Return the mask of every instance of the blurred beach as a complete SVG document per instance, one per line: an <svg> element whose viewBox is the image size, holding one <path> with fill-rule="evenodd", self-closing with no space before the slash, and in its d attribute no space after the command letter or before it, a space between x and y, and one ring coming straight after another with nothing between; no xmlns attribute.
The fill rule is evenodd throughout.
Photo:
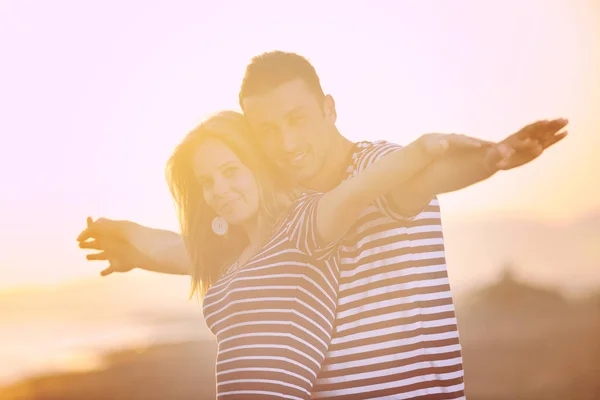
<svg viewBox="0 0 600 400"><path fill-rule="evenodd" d="M600 224L596 213L571 222L552 225L529 219L508 218L460 220L446 219L444 223L450 279L455 295L458 320L464 354L467 393L470 400L544 399L600 400L600 252L594 244L600 243ZM188 299L189 278L135 271L128 273L71 282L51 287L38 287L0 292L0 388L0 398L4 400L95 399L209 399L214 397L214 370L215 342L203 320L200 304L195 298Z"/></svg>
<svg viewBox="0 0 600 400"><path fill-rule="evenodd" d="M1 354L4 379L13 381L0 390L2 400L157 399L210 399L215 397L214 364L217 344L207 334L201 319L180 315L168 322L149 324L90 326L83 324L65 325L55 330L44 329L17 332L15 327L12 339L2 335L2 343L14 339L13 346L4 346ZM578 300L567 300L556 291L518 281L508 268L499 279L489 285L470 292L456 304L465 364L465 378L468 398L472 400L528 399L551 400L557 399L596 400L600 397L600 291Z"/></svg>
<svg viewBox="0 0 600 400"><path fill-rule="evenodd" d="M339 113L336 124L349 140L385 140L406 145L425 132L457 132L497 142L536 119L568 117L570 136L532 163L457 192L441 195L448 269L456 303L464 360L468 400L600 400L600 156L600 2L592 0L568 1L485 2L472 0L420 2L308 2L289 10L290 4L281 1L225 2L35 2L7 0L0 3L0 46L3 58L0 88L3 184L0 209L0 400L212 399L215 394L215 341L204 323L199 302L188 299L189 278L136 271L99 278L105 263L88 263L75 241L88 216L126 219L161 229L179 230L164 176L165 162L181 138L204 117L220 109L238 109L238 95L245 65L257 54L276 49L301 53L314 64L326 91L334 96Z"/></svg>

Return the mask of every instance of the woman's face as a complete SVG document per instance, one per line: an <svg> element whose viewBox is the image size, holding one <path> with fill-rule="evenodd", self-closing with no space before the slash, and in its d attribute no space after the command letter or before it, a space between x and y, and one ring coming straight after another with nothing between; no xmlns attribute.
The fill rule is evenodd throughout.
<svg viewBox="0 0 600 400"><path fill-rule="evenodd" d="M240 225L258 216L260 198L258 185L254 173L242 163L235 153L223 142L213 138L205 138L196 149L193 158L193 166L195 175L203 190L205 201L217 214L225 219L231 224Z"/></svg>

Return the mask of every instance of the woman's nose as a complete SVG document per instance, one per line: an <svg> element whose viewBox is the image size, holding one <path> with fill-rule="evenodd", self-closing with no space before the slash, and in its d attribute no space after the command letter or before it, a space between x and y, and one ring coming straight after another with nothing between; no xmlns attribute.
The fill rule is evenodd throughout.
<svg viewBox="0 0 600 400"><path fill-rule="evenodd" d="M213 191L216 196L222 196L228 193L230 189L230 186L228 181L224 177L220 176L214 179Z"/></svg>

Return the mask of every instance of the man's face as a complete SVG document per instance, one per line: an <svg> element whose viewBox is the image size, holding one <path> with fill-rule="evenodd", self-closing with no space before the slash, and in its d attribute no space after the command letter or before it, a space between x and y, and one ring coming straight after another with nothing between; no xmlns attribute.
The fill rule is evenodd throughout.
<svg viewBox="0 0 600 400"><path fill-rule="evenodd" d="M328 96L321 100L310 90L302 79L296 79L282 84L271 91L243 99L244 113L251 127L257 141L262 147L266 156L279 168L291 178L302 184L317 175L327 159L331 138L335 130L335 124L336 114L332 97Z"/></svg>

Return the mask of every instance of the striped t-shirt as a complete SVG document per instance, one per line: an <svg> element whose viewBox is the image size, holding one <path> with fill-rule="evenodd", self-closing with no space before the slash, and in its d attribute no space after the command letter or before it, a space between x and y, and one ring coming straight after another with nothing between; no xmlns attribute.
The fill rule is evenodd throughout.
<svg viewBox="0 0 600 400"><path fill-rule="evenodd" d="M336 258L337 247L333 243L325 249L319 248L316 233L317 206L322 194L307 191L292 205L288 214L264 246L239 269L225 272L209 289L203 301L203 312L207 325L216 337L218 345L216 368L217 396L224 399L267 399L271 398L308 399L330 344L336 310L339 273Z"/></svg>
<svg viewBox="0 0 600 400"><path fill-rule="evenodd" d="M464 399L463 367L456 320L446 267L439 205L437 199L432 200L424 210L412 218L405 218L395 210L390 199L382 197L366 210L356 224L341 242L338 250L340 275L335 331L313 394L313 398L344 399ZM358 143L346 178L352 177L383 156L402 147L384 141Z"/></svg>

